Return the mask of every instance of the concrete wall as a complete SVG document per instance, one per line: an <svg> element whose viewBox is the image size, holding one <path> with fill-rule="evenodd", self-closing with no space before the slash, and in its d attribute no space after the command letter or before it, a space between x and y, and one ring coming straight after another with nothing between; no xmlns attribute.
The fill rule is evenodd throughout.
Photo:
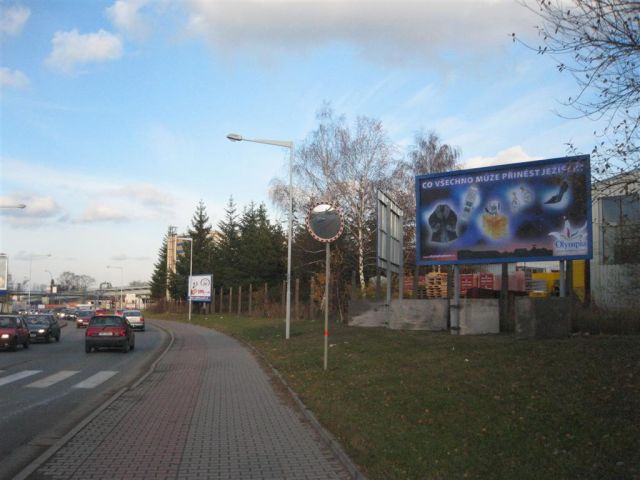
<svg viewBox="0 0 640 480"><path fill-rule="evenodd" d="M393 299L389 313L384 302L379 302L364 300L354 300L350 302L349 309L348 324L352 326L371 327L388 327L392 329L438 331L447 330L448 312L448 299L442 299L414 300L407 299L400 301Z"/></svg>
<svg viewBox="0 0 640 480"><path fill-rule="evenodd" d="M570 334L571 322L571 299L568 297L556 297L540 298L520 297L515 299L516 313L516 322L515 329L516 337L521 338L561 338L566 337Z"/></svg>
<svg viewBox="0 0 640 480"><path fill-rule="evenodd" d="M389 324L389 328L403 330L415 330L438 331L447 330L449 300L445 299L428 299L424 300L412 299L405 299L401 302L397 300L392 302Z"/></svg>
<svg viewBox="0 0 640 480"><path fill-rule="evenodd" d="M496 334L500 332L499 299L461 299L460 308L460 335Z"/></svg>
<svg viewBox="0 0 640 480"><path fill-rule="evenodd" d="M348 325L364 327L382 327L386 326L386 309L385 302L380 301L358 300L352 300L349 302L348 321Z"/></svg>

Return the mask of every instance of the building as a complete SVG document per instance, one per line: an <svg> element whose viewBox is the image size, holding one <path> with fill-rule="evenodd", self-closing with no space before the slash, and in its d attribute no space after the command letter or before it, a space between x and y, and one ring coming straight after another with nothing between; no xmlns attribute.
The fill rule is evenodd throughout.
<svg viewBox="0 0 640 480"><path fill-rule="evenodd" d="M611 309L631 309L640 307L640 168L630 172L621 174L595 184L592 190L593 256L590 267L590 275L592 299L596 306Z"/></svg>

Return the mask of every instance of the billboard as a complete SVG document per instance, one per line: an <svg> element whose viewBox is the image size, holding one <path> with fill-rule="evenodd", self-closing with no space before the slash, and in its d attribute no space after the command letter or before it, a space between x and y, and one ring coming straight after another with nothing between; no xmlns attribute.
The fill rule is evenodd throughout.
<svg viewBox="0 0 640 480"><path fill-rule="evenodd" d="M383 192L378 190L377 195L378 200L377 205L377 267L383 269L388 269L393 272L400 273L403 265L402 249L403 231L403 211Z"/></svg>
<svg viewBox="0 0 640 480"><path fill-rule="evenodd" d="M4 254L0 254L0 296L3 296L7 294L8 286L8 257Z"/></svg>
<svg viewBox="0 0 640 480"><path fill-rule="evenodd" d="M496 263L554 260L587 259L592 257L591 195L590 182L590 156L584 155L425 175L416 177L416 232L417 264L424 265Z"/></svg>
<svg viewBox="0 0 640 480"><path fill-rule="evenodd" d="M211 302L212 282L212 275L194 275L189 277L189 282L188 297L193 302Z"/></svg>

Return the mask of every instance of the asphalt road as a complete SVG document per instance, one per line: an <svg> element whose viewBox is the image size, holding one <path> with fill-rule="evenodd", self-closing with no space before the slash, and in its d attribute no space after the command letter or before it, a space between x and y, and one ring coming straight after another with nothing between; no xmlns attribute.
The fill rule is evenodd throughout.
<svg viewBox="0 0 640 480"><path fill-rule="evenodd" d="M86 354L84 348L84 329L77 329L73 323L62 329L61 341L48 344L31 344L29 349L18 348L15 352L0 350L0 478L10 478L116 392L132 383L143 374L162 349L167 335L149 323L145 332L136 332L135 349L126 354L116 351L102 351Z"/></svg>

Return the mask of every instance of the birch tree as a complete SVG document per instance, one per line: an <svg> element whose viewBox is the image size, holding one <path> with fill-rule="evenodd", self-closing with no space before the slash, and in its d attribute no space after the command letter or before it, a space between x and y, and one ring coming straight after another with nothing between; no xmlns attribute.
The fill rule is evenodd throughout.
<svg viewBox="0 0 640 480"><path fill-rule="evenodd" d="M350 127L344 116L336 116L331 106L326 105L317 112L318 127L310 133L297 150L294 165L297 205L307 205L318 200L335 202L343 211L345 218L345 233L352 241L357 253L357 268L360 288L363 292L366 286L365 269L365 260L371 253L372 237L375 233L371 228L370 221L375 214L376 189L388 186L393 163L394 148L379 120L361 116ZM288 187L282 180L276 179L272 184L272 198L280 204L286 198Z"/></svg>

